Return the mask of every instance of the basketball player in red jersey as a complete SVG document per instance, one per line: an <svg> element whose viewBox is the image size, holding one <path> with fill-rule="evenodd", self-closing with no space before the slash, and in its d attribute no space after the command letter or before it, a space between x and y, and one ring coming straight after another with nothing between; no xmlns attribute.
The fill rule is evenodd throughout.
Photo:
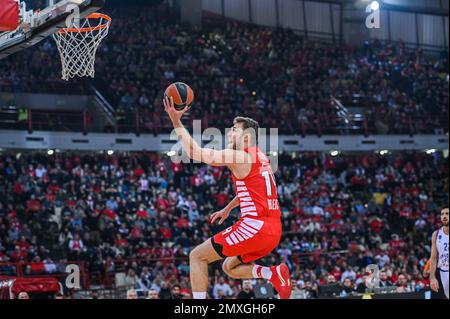
<svg viewBox="0 0 450 319"><path fill-rule="evenodd" d="M191 159L215 166L226 166L230 168L236 193L234 198L225 208L211 215L211 223L217 220L221 225L233 208L240 206L240 219L236 224L222 232L217 234L192 250L189 257L190 261L190 277L194 299L205 299L208 286L208 264L224 258L223 271L229 276L236 279L264 278L270 281L278 293L281 299L289 299L291 294L292 286L288 267L284 263L270 267L263 267L253 262L267 255L278 246L282 234L281 216L273 173L267 158L256 145L257 141L258 123L252 119L241 117L234 118L233 126L227 136L229 142L228 149L220 150L201 148L190 135L181 122L181 117L189 108L179 111L175 110L172 98L165 97L164 102L165 110L168 114L183 148Z"/></svg>

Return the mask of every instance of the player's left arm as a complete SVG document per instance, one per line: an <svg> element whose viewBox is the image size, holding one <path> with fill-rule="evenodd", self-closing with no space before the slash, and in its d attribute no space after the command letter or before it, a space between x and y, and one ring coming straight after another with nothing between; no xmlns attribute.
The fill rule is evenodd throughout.
<svg viewBox="0 0 450 319"><path fill-rule="evenodd" d="M211 225L216 219L220 218L218 223L221 224L228 218L230 213L232 209L239 206L239 200L238 196L235 196L232 201L229 202L226 207L225 207L219 211L213 213L210 218L211 218Z"/></svg>
<svg viewBox="0 0 450 319"><path fill-rule="evenodd" d="M176 133L181 143L183 148L191 159L211 165L216 166L227 166L231 168L237 163L246 163L250 160L247 153L243 151L238 151L230 149L218 150L200 147L196 141L192 137L181 122L181 118L184 113L190 109L188 107L178 112L174 107L173 98L164 97L164 102L165 110L168 114L171 120Z"/></svg>

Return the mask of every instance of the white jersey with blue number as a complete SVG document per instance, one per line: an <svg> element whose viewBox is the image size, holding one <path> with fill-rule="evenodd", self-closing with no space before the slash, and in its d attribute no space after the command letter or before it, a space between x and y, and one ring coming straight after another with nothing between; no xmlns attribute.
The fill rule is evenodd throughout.
<svg viewBox="0 0 450 319"><path fill-rule="evenodd" d="M449 270L449 235L444 233L443 228L440 228L437 234L436 241L436 245L438 253L438 267L440 270L447 271Z"/></svg>

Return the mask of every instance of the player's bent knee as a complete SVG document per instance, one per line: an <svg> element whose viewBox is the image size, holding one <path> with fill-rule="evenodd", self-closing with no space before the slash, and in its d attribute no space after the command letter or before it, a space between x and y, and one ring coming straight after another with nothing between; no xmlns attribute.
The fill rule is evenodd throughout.
<svg viewBox="0 0 450 319"><path fill-rule="evenodd" d="M189 260L192 261L201 260L201 255L202 257L201 250L197 247L193 249L189 254Z"/></svg>
<svg viewBox="0 0 450 319"><path fill-rule="evenodd" d="M192 250L189 255L189 260L192 261L208 261L208 256L204 249L203 249L199 246L198 246Z"/></svg>
<svg viewBox="0 0 450 319"><path fill-rule="evenodd" d="M222 265L222 269L224 273L230 276L231 276L232 269L231 268L231 264L226 260L225 260Z"/></svg>
<svg viewBox="0 0 450 319"><path fill-rule="evenodd" d="M237 279L238 277L234 272L234 268L237 266L232 264L231 260L226 259L223 263L222 265L222 269L224 273L228 275L229 277Z"/></svg>

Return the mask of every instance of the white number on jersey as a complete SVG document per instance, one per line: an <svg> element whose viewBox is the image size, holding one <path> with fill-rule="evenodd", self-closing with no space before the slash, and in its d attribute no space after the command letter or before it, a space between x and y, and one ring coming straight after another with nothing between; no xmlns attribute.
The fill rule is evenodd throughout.
<svg viewBox="0 0 450 319"><path fill-rule="evenodd" d="M268 197L272 196L272 187L271 183L272 181L275 188L276 186L276 185L273 174L272 174L268 171L264 171L261 173L265 180L266 188L266 192Z"/></svg>

